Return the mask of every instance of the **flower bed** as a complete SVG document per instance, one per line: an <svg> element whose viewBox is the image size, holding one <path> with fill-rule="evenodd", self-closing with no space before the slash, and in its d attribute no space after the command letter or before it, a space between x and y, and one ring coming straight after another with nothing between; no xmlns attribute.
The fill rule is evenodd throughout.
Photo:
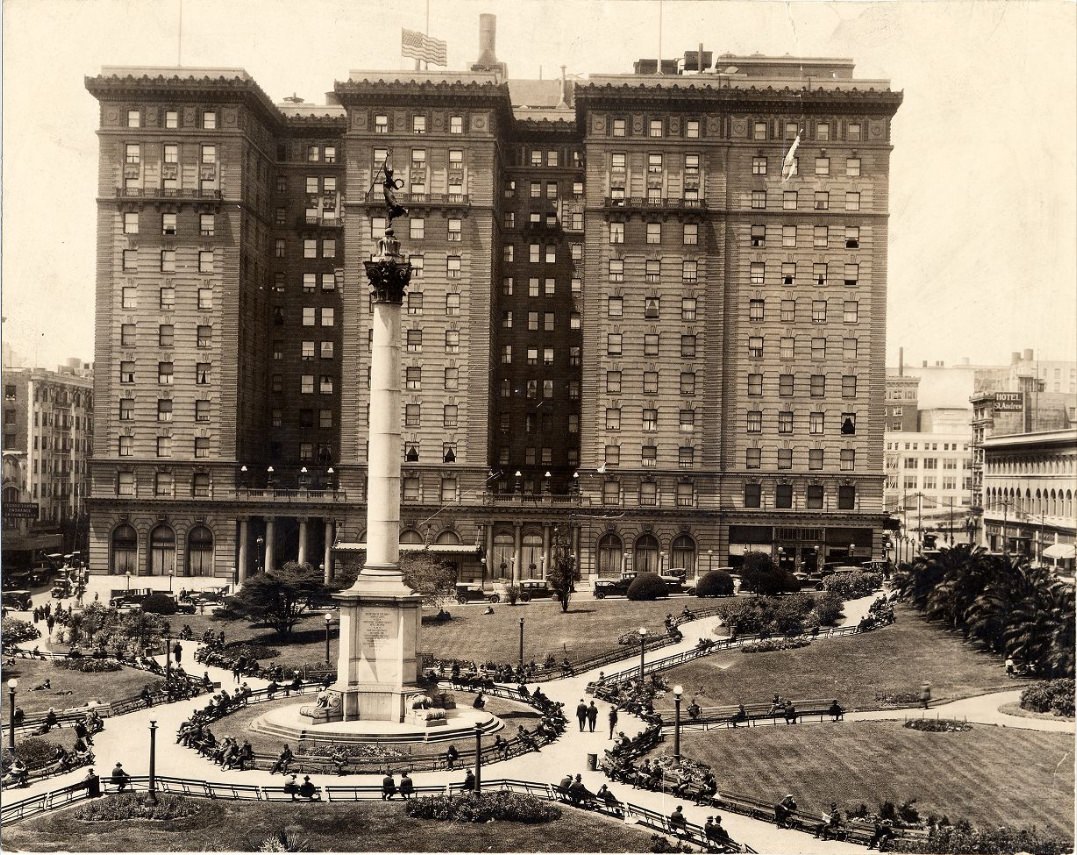
<svg viewBox="0 0 1077 855"><path fill-rule="evenodd" d="M769 639L744 645L740 648L742 653L757 653L790 650L805 647L810 645L810 640L803 638L779 638L777 639Z"/></svg>
<svg viewBox="0 0 1077 855"><path fill-rule="evenodd" d="M405 809L407 815L416 818L460 822L508 821L526 823L544 823L560 818L561 812L559 808L536 796L506 792L468 793L458 795L415 798L407 802Z"/></svg>
<svg viewBox="0 0 1077 855"><path fill-rule="evenodd" d="M923 718L906 721L903 727L924 732L944 732L948 733L955 732L964 732L972 730L972 725L967 722L950 719L931 719Z"/></svg>
<svg viewBox="0 0 1077 855"><path fill-rule="evenodd" d="M119 671L122 667L118 661L111 659L101 659L83 656L83 657L54 660L54 664L59 668L86 673L102 673Z"/></svg>
<svg viewBox="0 0 1077 855"><path fill-rule="evenodd" d="M86 822L102 822L132 820L174 820L195 815L201 811L201 806L195 801L187 798L169 795L159 795L153 800L146 794L128 794L96 799L81 805L73 811L74 818Z"/></svg>

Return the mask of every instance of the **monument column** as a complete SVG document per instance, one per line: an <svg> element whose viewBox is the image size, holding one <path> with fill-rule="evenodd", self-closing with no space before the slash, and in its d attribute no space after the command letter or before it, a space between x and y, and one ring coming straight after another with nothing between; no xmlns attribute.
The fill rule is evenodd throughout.
<svg viewBox="0 0 1077 855"><path fill-rule="evenodd" d="M548 575L550 556L550 528L549 524L543 524L542 569L542 579L545 580Z"/></svg>
<svg viewBox="0 0 1077 855"><path fill-rule="evenodd" d="M267 517L265 521L265 562L264 571L268 572L274 569L274 549L275 521L273 517Z"/></svg>
<svg viewBox="0 0 1077 855"><path fill-rule="evenodd" d="M514 525L514 550L512 566L512 573L511 584L518 586L522 576L520 565L522 561L522 547L521 536L522 532L521 523L517 522Z"/></svg>
<svg viewBox="0 0 1077 855"><path fill-rule="evenodd" d="M239 520L238 529L238 582L241 586L247 578L249 572L248 551L248 521L245 517Z"/></svg>
<svg viewBox="0 0 1077 855"><path fill-rule="evenodd" d="M400 475L403 450L401 432L401 314L404 295L411 276L411 265L405 262L392 228L392 220L407 213L395 200L397 185L388 161L383 165L387 223L384 236L377 241L377 251L364 265L373 302L367 486L366 562L352 587L334 596L340 605L340 633L337 681L332 688L341 695L341 718L402 722L409 697L417 693L421 597L405 584L399 567Z"/></svg>
<svg viewBox="0 0 1077 855"><path fill-rule="evenodd" d="M324 572L324 581L327 583L331 582L333 577L333 555L332 548L334 541L334 525L332 520L326 519L324 525L324 554L323 558Z"/></svg>
<svg viewBox="0 0 1077 855"><path fill-rule="evenodd" d="M308 520L305 518L299 518L298 546L298 564L306 564L308 560Z"/></svg>

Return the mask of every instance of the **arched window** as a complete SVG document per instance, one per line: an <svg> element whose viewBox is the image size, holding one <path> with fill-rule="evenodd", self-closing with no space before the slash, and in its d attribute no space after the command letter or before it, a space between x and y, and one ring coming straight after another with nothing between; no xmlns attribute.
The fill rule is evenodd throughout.
<svg viewBox="0 0 1077 855"><path fill-rule="evenodd" d="M440 544L453 545L457 545L461 544L461 539L453 530L447 530L438 534L435 543Z"/></svg>
<svg viewBox="0 0 1077 855"><path fill-rule="evenodd" d="M657 538L649 534L644 534L637 539L634 552L633 569L638 573L660 573L659 544Z"/></svg>
<svg viewBox="0 0 1077 855"><path fill-rule="evenodd" d="M422 535L413 529L409 529L402 532L399 537L399 543L404 544L425 544L425 540L423 539Z"/></svg>
<svg viewBox="0 0 1077 855"><path fill-rule="evenodd" d="M197 525L189 531L187 542L187 576L212 576L214 572L213 556L214 552L214 540L212 532L205 525Z"/></svg>
<svg viewBox="0 0 1077 855"><path fill-rule="evenodd" d="M697 573L697 562L696 545L692 538L685 533L673 539L671 546L670 568L684 568L686 572L686 578L694 578Z"/></svg>
<svg viewBox="0 0 1077 855"><path fill-rule="evenodd" d="M499 531L494 534L493 539L492 552L489 558L489 566L491 577L495 579L506 579L511 578L515 549L515 543L513 535L510 531Z"/></svg>
<svg viewBox="0 0 1077 855"><path fill-rule="evenodd" d="M598 544L598 572L600 577L607 578L616 578L621 576L623 567L623 543L619 536L612 532L608 532L600 540Z"/></svg>
<svg viewBox="0 0 1077 855"><path fill-rule="evenodd" d="M128 524L122 524L114 530L111 541L111 552L110 573L121 575L129 572L133 575L137 575L138 536L136 530Z"/></svg>
<svg viewBox="0 0 1077 855"><path fill-rule="evenodd" d="M151 531L150 538L149 571L150 575L166 576L175 571L176 540L174 531L168 525L159 525Z"/></svg>
<svg viewBox="0 0 1077 855"><path fill-rule="evenodd" d="M545 571L542 559L542 535L536 532L527 532L522 535L522 551L519 578L524 579L531 579L542 578Z"/></svg>

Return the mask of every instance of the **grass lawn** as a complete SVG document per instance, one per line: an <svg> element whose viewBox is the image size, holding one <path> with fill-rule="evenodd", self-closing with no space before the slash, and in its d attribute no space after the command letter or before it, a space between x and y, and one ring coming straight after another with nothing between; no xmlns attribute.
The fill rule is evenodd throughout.
<svg viewBox="0 0 1077 855"><path fill-rule="evenodd" d="M227 716L210 725L215 737L234 736L241 741L245 737L249 739L256 753L277 756L284 742L276 737L248 731L249 723L272 709L292 705L296 706L311 705L315 697L309 695L287 698L253 705ZM536 711L526 705L495 698L487 698L486 709L503 720L506 726L499 733L506 739L512 739L520 725L533 729L539 722L540 716ZM443 753L450 743L441 742L432 744L410 743L395 745L389 742L384 745L408 753L427 755ZM468 693L456 693L457 701L462 706L471 704L475 696ZM461 750L474 748L474 737L469 735L456 745ZM482 736L483 746L492 745L497 733ZM291 749L298 751L297 744L291 743ZM192 750L192 763L197 757L196 753Z"/></svg>
<svg viewBox="0 0 1077 855"><path fill-rule="evenodd" d="M560 819L538 825L509 822L476 824L413 819L405 815L402 803L363 802L347 804L307 804L198 801L199 814L178 820L164 821L131 820L89 823L72 819L70 808L3 828L2 841L4 849L31 851L77 850L91 852L160 851L257 851L263 839L276 832L286 831L303 842L303 851L419 852L637 852L649 850L650 832L592 814L563 807Z"/></svg>
<svg viewBox="0 0 1077 855"><path fill-rule="evenodd" d="M965 817L975 826L1037 827L1074 839L1074 736L980 725L964 733L925 733L904 728L900 722L850 722L846 723L746 729L718 733L688 732L682 735L683 756L710 764L716 771L720 790L734 791L772 802L791 792L802 809L817 813L834 800L845 810L864 802L873 811L886 799L898 804L913 798L922 817L946 814L953 822Z"/></svg>
<svg viewBox="0 0 1077 855"><path fill-rule="evenodd" d="M16 706L22 708L27 716L45 712L51 707L57 710L79 707L93 699L103 702L136 697L144 686L160 679L147 672L130 668L122 668L116 672L86 673L61 668L50 661L30 660L18 658L13 666L5 667L3 673L4 682L12 678L18 679ZM0 697L0 708L3 722L7 721L8 694L6 688ZM30 691L31 687L43 683L47 677L51 682L51 690ZM58 694L69 690L71 694Z"/></svg>
<svg viewBox="0 0 1077 855"><path fill-rule="evenodd" d="M808 699L837 698L849 710L916 705L915 696L924 680L931 683L933 701L952 700L992 691L1020 688L1026 681L1007 678L1001 660L962 642L961 637L925 620L906 606L897 606L898 623L863 635L818 641L807 647L789 651L748 654L735 651L718 653L667 672L668 684L681 683L688 697L695 696L702 706L768 701L776 692L785 697ZM881 697L910 693L912 698L887 705ZM673 707L671 693L659 700L659 706Z"/></svg>
<svg viewBox="0 0 1077 855"><path fill-rule="evenodd" d="M549 652L559 659L577 659L615 648L619 635L645 624L652 633L663 633L662 621L669 612L679 615L686 601L692 609L714 605L694 598L673 598L647 602L632 602L622 598L597 600L587 593L574 596L566 614L557 602L546 598L513 607L506 604L495 605L493 615L484 615L485 603L445 605L453 620L440 623L427 623L422 626L421 649L442 658L515 663L518 659L519 619L525 618L525 662L533 658L540 664ZM321 663L325 658L325 624L321 612L304 617L285 644L270 627L252 626L243 621L222 621L207 615L176 615L168 617L174 633L189 623L197 641L206 630L225 633L226 642L249 641L270 645L281 652L275 660L286 668ZM338 627L333 625L330 644L331 662L336 662ZM423 609L427 616L435 610Z"/></svg>

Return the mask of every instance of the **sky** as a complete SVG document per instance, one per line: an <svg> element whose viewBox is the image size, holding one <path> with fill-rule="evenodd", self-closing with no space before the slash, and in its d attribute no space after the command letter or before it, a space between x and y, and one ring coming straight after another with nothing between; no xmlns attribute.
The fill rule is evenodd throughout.
<svg viewBox="0 0 1077 855"><path fill-rule="evenodd" d="M907 363L969 360L979 364L1008 363L1010 352L1030 347L1043 359L1077 359L1077 4L1053 0L994 2L790 2L702 0L373 0L3 0L3 143L2 300L4 341L30 363L53 367L68 357L93 359L98 105L83 83L106 65L244 67L274 101L295 93L316 103L353 69L404 69L413 64L399 55L400 28L425 29L448 42L449 69L464 69L478 54L478 14L497 14L497 52L514 78L556 77L563 63L569 74L630 72L633 60L659 54L670 59L698 45L719 52L854 58L857 77L886 78L905 97L893 123L887 333L888 365L895 365L902 345Z"/></svg>

